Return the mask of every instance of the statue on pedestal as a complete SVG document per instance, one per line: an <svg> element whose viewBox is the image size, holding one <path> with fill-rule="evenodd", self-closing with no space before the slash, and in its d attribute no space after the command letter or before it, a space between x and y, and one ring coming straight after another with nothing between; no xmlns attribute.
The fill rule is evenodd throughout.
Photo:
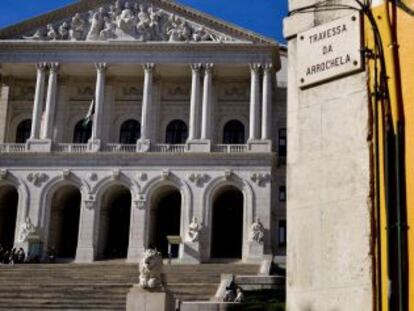
<svg viewBox="0 0 414 311"><path fill-rule="evenodd" d="M250 238L251 241L254 241L260 244L262 244L264 241L264 232L265 232L263 224L261 222L260 218L256 218L255 222L251 225Z"/></svg>
<svg viewBox="0 0 414 311"><path fill-rule="evenodd" d="M199 235L202 228L202 224L199 222L197 217L194 217L192 221L189 226L188 233L189 240L192 242L198 242L199 240Z"/></svg>
<svg viewBox="0 0 414 311"><path fill-rule="evenodd" d="M141 288L146 289L156 289L162 287L161 275L163 267L162 257L161 253L154 249L147 249L144 254L144 256L140 264L140 269L139 284Z"/></svg>
<svg viewBox="0 0 414 311"><path fill-rule="evenodd" d="M31 235L35 235L36 233L36 228L32 223L29 217L26 217L25 222L21 225L18 237L18 241L19 243L26 242Z"/></svg>

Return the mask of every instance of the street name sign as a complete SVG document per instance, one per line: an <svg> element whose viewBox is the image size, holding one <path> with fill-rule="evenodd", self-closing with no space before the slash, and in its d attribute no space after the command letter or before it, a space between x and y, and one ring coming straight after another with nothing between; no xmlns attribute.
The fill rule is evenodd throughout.
<svg viewBox="0 0 414 311"><path fill-rule="evenodd" d="M305 32L298 34L298 68L298 85L302 88L308 87L312 85L324 82L340 77L360 71L363 67L363 59L361 50L362 46L362 27L361 18L358 12L353 14L313 28Z"/></svg>

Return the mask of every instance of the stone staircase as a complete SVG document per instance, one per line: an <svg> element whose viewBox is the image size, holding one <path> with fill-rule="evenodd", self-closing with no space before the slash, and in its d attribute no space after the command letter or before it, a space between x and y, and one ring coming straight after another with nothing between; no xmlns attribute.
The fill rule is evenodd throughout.
<svg viewBox="0 0 414 311"><path fill-rule="evenodd" d="M47 264L25 265L0 265L0 310L125 310L126 302L126 295L129 289L134 283L138 283L138 270L137 265L108 262L104 263L84 264ZM259 266L236 264L205 264L203 265L165 265L165 276L169 288L177 299L188 301L199 300L207 300L215 294L222 273L230 273L248 275L256 274Z"/></svg>

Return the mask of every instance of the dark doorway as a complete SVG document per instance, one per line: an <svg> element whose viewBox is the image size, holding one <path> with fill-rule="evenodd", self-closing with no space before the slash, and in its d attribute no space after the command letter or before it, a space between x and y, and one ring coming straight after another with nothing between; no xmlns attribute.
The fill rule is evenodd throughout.
<svg viewBox="0 0 414 311"><path fill-rule="evenodd" d="M223 144L244 144L245 142L245 131L244 126L240 121L236 120L231 120L225 124L223 131Z"/></svg>
<svg viewBox="0 0 414 311"><path fill-rule="evenodd" d="M75 258L78 240L80 212L81 198L81 194L78 188L74 186L66 186L56 192L53 197L52 201L50 237L49 247L53 248L56 256L62 258Z"/></svg>
<svg viewBox="0 0 414 311"><path fill-rule="evenodd" d="M184 121L180 120L172 120L168 125L166 131L166 143L169 144L184 144L186 141L188 137L188 131L187 126Z"/></svg>
<svg viewBox="0 0 414 311"><path fill-rule="evenodd" d="M131 192L126 188L121 186L110 190L110 194L107 199L104 213L106 219L103 225L106 227L105 246L103 250L103 256L105 259L126 258L129 244L130 221L131 207Z"/></svg>
<svg viewBox="0 0 414 311"><path fill-rule="evenodd" d="M4 248L9 249L13 248L15 231L17 213L18 199L18 193L16 189L12 186L4 186L0 188L0 243Z"/></svg>
<svg viewBox="0 0 414 311"><path fill-rule="evenodd" d="M85 123L85 120L80 120L76 125L74 131L73 139L73 143L84 144L86 144L90 138L92 134L92 122L89 122Z"/></svg>
<svg viewBox="0 0 414 311"><path fill-rule="evenodd" d="M31 134L31 126L32 122L31 119L26 119L19 123L16 133L16 143L25 143L29 138Z"/></svg>
<svg viewBox="0 0 414 311"><path fill-rule="evenodd" d="M136 144L138 139L140 138L140 125L138 121L131 119L126 121L122 124L120 131L120 137L119 142L122 144Z"/></svg>
<svg viewBox="0 0 414 311"><path fill-rule="evenodd" d="M211 257L214 258L241 258L242 254L243 226L243 195L240 190L233 187L229 187L219 192L214 199L213 208L212 236Z"/></svg>
<svg viewBox="0 0 414 311"><path fill-rule="evenodd" d="M164 190L156 201L152 213L152 226L154 230L152 241L153 246L157 248L162 254L164 258L168 257L168 243L167 236L171 235L176 236L180 235L181 211L181 193L176 189L174 188L164 189ZM173 258L177 258L179 254L179 249L178 245L172 245L172 252Z"/></svg>

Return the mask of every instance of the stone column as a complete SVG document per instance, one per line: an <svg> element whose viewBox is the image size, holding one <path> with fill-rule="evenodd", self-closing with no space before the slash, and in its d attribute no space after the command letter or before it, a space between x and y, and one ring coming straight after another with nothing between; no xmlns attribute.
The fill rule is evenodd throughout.
<svg viewBox="0 0 414 311"><path fill-rule="evenodd" d="M47 64L45 63L37 63L37 78L35 94L33 109L31 131L30 140L35 140L40 138L40 134L42 114L44 98L46 78L46 74Z"/></svg>
<svg viewBox="0 0 414 311"><path fill-rule="evenodd" d="M8 126L7 122L8 118L8 113L10 108L9 105L10 94L11 88L10 83L11 85L10 79L6 79L2 78L5 79L0 83L0 143L4 143L7 141L8 131Z"/></svg>
<svg viewBox="0 0 414 311"><path fill-rule="evenodd" d="M96 201L91 199L87 199L82 202L79 224L79 229L78 242L75 261L78 263L89 263L93 262L95 257L94 242L95 225L96 209Z"/></svg>
<svg viewBox="0 0 414 311"><path fill-rule="evenodd" d="M212 78L213 64L206 64L205 67L204 83L203 90L202 114L202 120L201 139L206 140L211 139L211 116L212 94Z"/></svg>
<svg viewBox="0 0 414 311"><path fill-rule="evenodd" d="M151 144L150 137L150 113L152 105L153 91L153 74L155 66L152 62L144 65L144 76L143 97L142 101L141 122L141 136L138 142L138 151L145 152L150 150L150 142Z"/></svg>
<svg viewBox="0 0 414 311"><path fill-rule="evenodd" d="M266 64L263 69L264 70L263 79L262 105L262 121L261 140L269 140L271 135L271 121L272 99L272 64Z"/></svg>
<svg viewBox="0 0 414 311"><path fill-rule="evenodd" d="M101 144L102 124L104 100L105 88L106 73L107 65L106 63L96 63L95 65L97 70L97 74L95 94L94 102L95 106L95 112L93 116L92 133L89 143L89 150L94 151L99 151Z"/></svg>
<svg viewBox="0 0 414 311"><path fill-rule="evenodd" d="M58 77L59 63L50 63L49 66L49 79L47 93L45 110L44 121L44 126L42 135L42 139L47 139L51 140L54 123L54 116L56 104Z"/></svg>
<svg viewBox="0 0 414 311"><path fill-rule="evenodd" d="M145 249L145 234L146 210L145 208L146 202L143 198L138 198L133 201L131 211L130 233L129 238L129 243L127 261L133 263L138 263L143 256Z"/></svg>
<svg viewBox="0 0 414 311"><path fill-rule="evenodd" d="M260 87L259 74L260 68L260 64L250 64L251 74L251 86L250 105L249 128L249 140L252 141L259 139L260 123L260 119L259 115L260 111L260 93L259 89Z"/></svg>
<svg viewBox="0 0 414 311"><path fill-rule="evenodd" d="M188 140L190 141L199 138L199 131L198 129L200 125L199 119L200 95L201 85L200 76L200 72L202 67L201 64L191 64L192 74L192 86L191 95L190 112L189 133Z"/></svg>

